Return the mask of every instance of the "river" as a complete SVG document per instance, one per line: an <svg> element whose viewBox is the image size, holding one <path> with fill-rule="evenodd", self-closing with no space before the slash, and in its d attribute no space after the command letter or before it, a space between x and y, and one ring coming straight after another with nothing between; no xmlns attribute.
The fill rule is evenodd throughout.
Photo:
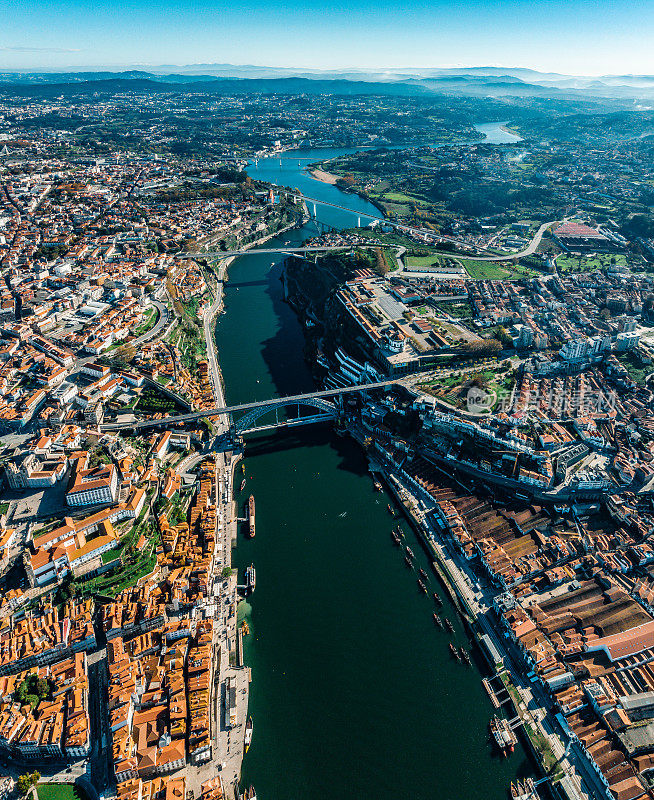
<svg viewBox="0 0 654 800"><path fill-rule="evenodd" d="M522 137L506 129L507 121L501 122L478 123L474 125L477 131L485 135L483 142L486 144L511 144L523 141Z"/></svg>
<svg viewBox="0 0 654 800"><path fill-rule="evenodd" d="M252 669L250 711L254 720L254 738L243 765L243 785L254 784L260 800L330 800L354 797L379 800L505 800L509 783L517 775L532 774L532 767L521 748L505 761L492 754L486 727L494 710L481 685L479 670L458 665L448 654L448 636L436 629L432 620L433 601L419 593L415 576L389 538L393 522L386 509L387 497L374 491L361 450L348 440L337 437L329 427L307 427L286 434L247 441L245 467L247 483L240 502L252 491L256 496L257 536L253 541L240 538L233 559L240 572L252 561L257 567L257 590L239 612L247 617L252 633L245 638L245 661ZM281 259L254 252L231 265L225 296L226 314L218 319L216 338L228 404L312 389L311 377L303 358L303 331L295 316L283 300L280 278ZM316 198L351 207L358 213L374 212L362 199L315 180L302 171L305 165L345 151L315 149L275 159L262 160L248 171L254 177L296 187ZM352 218L341 210L318 206L319 219L337 227L352 226ZM268 243L299 243L316 230L308 225ZM456 622L456 643L467 645L466 635L447 600L441 613ZM419 563L429 570L427 560L417 543L411 543ZM443 592L430 575L430 590Z"/></svg>

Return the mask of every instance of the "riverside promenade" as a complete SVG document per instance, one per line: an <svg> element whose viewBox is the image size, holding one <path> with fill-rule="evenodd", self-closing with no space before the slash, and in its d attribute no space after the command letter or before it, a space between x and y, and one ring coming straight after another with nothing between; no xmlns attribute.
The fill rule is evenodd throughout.
<svg viewBox="0 0 654 800"><path fill-rule="evenodd" d="M477 636L486 634L502 656L504 667L502 672L515 691L514 704L523 724L525 736L536 759L540 762L543 774L557 775L559 788L569 800L598 800L607 798L606 790L589 761L576 741L571 740L550 711L551 701L541 686L529 680L517 650L501 633L491 615L491 611L497 590L475 573L434 520L433 513L436 504L430 494L385 453L379 457L376 453L373 457L377 463L389 489L401 506L435 565L438 574L442 571L448 591L455 594L452 600ZM534 742L546 742L551 752L539 752ZM360 432L350 431L357 441L363 442ZM548 766L554 760L555 766Z"/></svg>
<svg viewBox="0 0 654 800"><path fill-rule="evenodd" d="M216 661L211 695L212 723L212 761L191 773L190 787L198 797L203 782L220 775L226 797L233 798L240 778L244 753L245 724L248 714L250 669L237 665L236 655L238 646L237 592L238 576L233 573L227 579L218 574L213 575L213 598L216 605L213 650ZM237 541L238 525L238 510L234 496L234 473L241 457L230 452L216 452L218 478L216 492L221 534L219 546L222 550L224 568L232 568L232 548ZM221 259L212 305L204 311L203 330L214 398L219 407L225 406L224 391L214 333L216 315L223 311L224 302L223 283L228 269L235 257ZM236 724L231 727L225 713L226 684L233 681L236 691ZM218 434L226 432L230 426L227 414L220 414L215 424ZM250 243L245 249L252 248L296 226L291 225L281 230ZM184 470L198 465L209 453L182 460ZM221 587L226 581L227 589Z"/></svg>

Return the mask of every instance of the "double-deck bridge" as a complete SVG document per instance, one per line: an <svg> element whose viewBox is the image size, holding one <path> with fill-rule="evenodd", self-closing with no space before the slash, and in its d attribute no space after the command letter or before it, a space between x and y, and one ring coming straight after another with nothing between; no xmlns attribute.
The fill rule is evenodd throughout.
<svg viewBox="0 0 654 800"><path fill-rule="evenodd" d="M218 417L228 424L230 434L240 436L259 431L310 424L334 419L338 413L336 399L344 394L362 392L401 384L400 380L396 378L382 381L336 388L314 392L222 407L214 407L156 419L133 420L109 423L100 426L102 431L119 431L124 430L141 431L147 429L166 428L178 426L204 418ZM296 407L297 416L279 418L279 412ZM276 419L265 422L263 418L274 413ZM300 408L311 409L310 415L300 413ZM241 414L235 422L234 414Z"/></svg>

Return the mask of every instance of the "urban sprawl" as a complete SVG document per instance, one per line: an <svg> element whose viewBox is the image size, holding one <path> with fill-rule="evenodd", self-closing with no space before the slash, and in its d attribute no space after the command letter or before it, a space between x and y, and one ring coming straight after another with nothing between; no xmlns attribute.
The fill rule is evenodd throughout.
<svg viewBox="0 0 654 800"><path fill-rule="evenodd" d="M362 446L390 496L389 508L410 520L488 662L484 683L497 706L509 704L530 752L560 797L654 798L654 395L649 385L654 371L654 165L651 137L617 137L565 117L558 135L519 107L514 128L522 138L509 145L485 145L466 116L450 118L442 101L430 112L411 98L209 97L183 91L167 98L129 92L95 99L4 98L0 103L0 447L3 497L0 506L0 762L0 798L13 792L17 777L42 771L50 781L76 782L91 795L122 800L213 800L240 795L241 763L252 733L247 711L250 673L243 661L244 626L236 615L239 599L256 588L253 566L245 577L231 569L231 549L241 530L254 536L254 499L243 512L236 490L249 429L227 412L214 336L232 251L246 250L317 216L313 198L248 176L249 163L314 145L374 146L307 166L316 178L375 203L379 218L353 215L351 229L322 231L305 242L316 250L284 256L285 296L304 326L307 352L320 398L306 401ZM200 137L196 116L216 119L216 128ZM347 391L363 384L385 384L366 391ZM185 120L174 129L165 114Z"/></svg>

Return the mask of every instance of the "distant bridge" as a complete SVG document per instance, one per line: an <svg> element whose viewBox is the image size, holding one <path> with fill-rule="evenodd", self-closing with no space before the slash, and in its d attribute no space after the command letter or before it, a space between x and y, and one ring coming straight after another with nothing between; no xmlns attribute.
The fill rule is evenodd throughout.
<svg viewBox="0 0 654 800"><path fill-rule="evenodd" d="M324 398L334 397L348 393L363 392L373 389L384 388L394 385L401 385L401 380L396 378L372 383L349 386L290 396L223 407L215 407L173 416L167 416L161 419L150 419L102 424L101 431L118 431L126 429L135 431L153 428L160 428L192 422L202 418L225 415L241 412L246 412L233 426L234 431L241 434L264 429L272 429L276 427L286 427L292 424L294 420L284 420L275 424L256 427L256 423L262 416L270 411L278 412L281 408L296 406L306 406L316 408L321 413L313 416L322 419L336 415L336 404L324 402ZM294 424L307 424L306 422L300 423L298 417Z"/></svg>
<svg viewBox="0 0 654 800"><path fill-rule="evenodd" d="M387 225L397 229L401 229L422 235L427 235L438 241L450 241L461 244L461 242L455 238L442 235L428 229L412 227L402 222L397 222L389 219L383 216L372 214L368 212L354 209L348 207L323 200L306 196L292 191L287 190L276 184L272 184L282 193L289 197L302 200L308 205L313 203L314 209L314 217L316 214L316 206L320 205L337 209L349 213L358 218L359 228L361 219L376 221Z"/></svg>
<svg viewBox="0 0 654 800"><path fill-rule="evenodd" d="M342 245L318 246L292 247L246 249L225 251L219 250L212 250L193 252L186 251L173 254L175 257L188 258L202 258L208 256L231 257L245 255L274 254L282 253L291 255L312 252L323 252L327 251L352 249L355 245L349 244ZM373 247L376 245L356 245L356 247Z"/></svg>
<svg viewBox="0 0 654 800"><path fill-rule="evenodd" d="M471 245L454 237L436 233L427 229L410 226L405 223L394 221L382 216L371 214L315 198L308 197L286 189L276 184L272 185L287 196L302 200L307 204L311 203L314 207L314 216L316 216L316 206L320 205L330 207L347 212L358 217L358 228L362 218L380 222L396 229L432 238L433 242L437 245L441 242L450 242L456 245L467 247ZM472 247L482 255L468 255L460 252L454 253L445 251L441 254L452 257L471 258L491 262L499 262L519 258L530 255L535 252L546 229L553 225L556 221L550 221L542 224L528 245L520 251L501 255L483 255L486 251L481 247Z"/></svg>

